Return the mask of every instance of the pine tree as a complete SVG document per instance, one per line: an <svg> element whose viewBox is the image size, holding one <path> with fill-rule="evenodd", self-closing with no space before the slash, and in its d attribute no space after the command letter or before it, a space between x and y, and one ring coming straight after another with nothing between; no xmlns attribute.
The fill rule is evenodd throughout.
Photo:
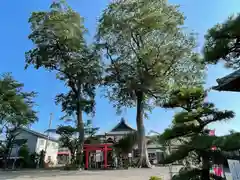
<svg viewBox="0 0 240 180"><path fill-rule="evenodd" d="M237 15L233 15L228 18L225 22L216 24L216 25L209 29L207 34L205 36L206 42L205 40L205 45L203 50L205 58L205 60L209 63L216 64L221 60L225 61L224 62L226 67L233 68L238 68L240 67L240 63L239 59L240 55L240 36L239 32L240 20L240 16L239 14Z"/></svg>
<svg viewBox="0 0 240 180"><path fill-rule="evenodd" d="M240 148L239 133L233 133L229 135L219 137L215 136L209 136L209 131L207 128L208 125L215 122L229 120L234 117L234 112L226 110L222 111L215 108L214 104L205 101L207 94L202 87L197 87L193 88L181 88L172 92L169 100L164 105L165 108L181 108L181 111L175 114L171 128L166 129L161 136L161 142L165 142L169 141L174 142L178 142L179 145L176 151L170 153L163 161L164 164L172 163L180 160L189 162L188 164L184 164L184 168L179 173L172 178L175 180L209 180L210 176L209 169L210 171L211 161L215 163L222 163L225 156L225 152L235 150ZM210 149L215 145L218 149L214 151Z"/></svg>

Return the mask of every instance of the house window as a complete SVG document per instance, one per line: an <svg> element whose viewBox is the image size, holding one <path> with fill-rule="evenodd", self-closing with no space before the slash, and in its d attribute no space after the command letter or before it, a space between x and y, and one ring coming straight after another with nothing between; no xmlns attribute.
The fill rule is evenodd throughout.
<svg viewBox="0 0 240 180"><path fill-rule="evenodd" d="M47 144L48 148L49 147L51 146L51 142L48 141Z"/></svg>
<svg viewBox="0 0 240 180"><path fill-rule="evenodd" d="M43 139L42 138L39 142L39 145L42 146L45 144L45 140Z"/></svg>
<svg viewBox="0 0 240 180"><path fill-rule="evenodd" d="M52 143L52 147L53 149L57 149L58 148L58 144L53 142Z"/></svg>

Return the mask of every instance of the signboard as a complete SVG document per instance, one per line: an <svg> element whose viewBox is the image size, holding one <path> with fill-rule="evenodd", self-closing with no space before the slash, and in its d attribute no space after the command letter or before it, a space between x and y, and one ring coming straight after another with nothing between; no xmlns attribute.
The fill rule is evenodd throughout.
<svg viewBox="0 0 240 180"><path fill-rule="evenodd" d="M96 150L96 162L101 162L102 160L102 154L101 150Z"/></svg>
<svg viewBox="0 0 240 180"><path fill-rule="evenodd" d="M232 176L232 180L240 180L240 162L238 160L234 160L228 159L228 163L230 171Z"/></svg>

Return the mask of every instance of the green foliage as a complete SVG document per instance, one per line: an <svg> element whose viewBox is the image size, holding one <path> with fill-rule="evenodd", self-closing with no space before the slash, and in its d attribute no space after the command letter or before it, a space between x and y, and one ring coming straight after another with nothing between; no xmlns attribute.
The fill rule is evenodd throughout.
<svg viewBox="0 0 240 180"><path fill-rule="evenodd" d="M85 139L84 143L87 144L100 144L101 142L100 138L96 136L95 136L98 131L99 131L99 127L94 127L92 121L93 120L88 120L84 123Z"/></svg>
<svg viewBox="0 0 240 180"><path fill-rule="evenodd" d="M131 153L134 147L137 143L137 133L136 132L128 134L117 142L114 146L114 147L118 153L122 153L124 155L128 155L128 153Z"/></svg>
<svg viewBox="0 0 240 180"><path fill-rule="evenodd" d="M20 83L14 79L10 73L0 75L0 132L5 134L5 142L1 142L1 147L4 152L4 160L8 157L14 144L21 145L19 142L15 141L15 137L19 134L19 128L25 127L33 123L38 120L37 113L34 109L35 102L34 104L33 98L37 95L35 92L23 92L24 84ZM5 162L7 163L7 159Z"/></svg>
<svg viewBox="0 0 240 180"><path fill-rule="evenodd" d="M225 136L209 136L209 131L206 127L211 123L228 120L234 117L234 113L231 111L221 111L215 108L214 104L205 101L207 94L202 87L196 87L194 88L181 88L172 92L169 101L165 103L164 107L169 108L179 108L183 109L174 116L172 126L165 130L163 134L159 136L159 141L163 142L174 141L179 143L175 145L177 150L169 154L162 162L167 164L175 162L180 160L187 161L184 165L184 170L177 175L172 179L199 179L203 177L208 180L209 178L210 159L219 163L223 162L224 152L239 149L240 147L239 133L235 133ZM210 147L215 146L222 150L212 151Z"/></svg>
<svg viewBox="0 0 240 180"><path fill-rule="evenodd" d="M32 110L35 104L33 100L37 93L33 92L23 92L24 84L20 83L14 79L12 75L9 73L5 73L0 76L0 121L3 128L7 123L8 127L10 126L23 126L31 124L29 123L33 123L37 120L36 111Z"/></svg>
<svg viewBox="0 0 240 180"><path fill-rule="evenodd" d="M18 156L21 157L22 157L27 160L29 157L29 150L27 145L25 144L21 146L18 152Z"/></svg>
<svg viewBox="0 0 240 180"><path fill-rule="evenodd" d="M162 180L162 178L154 176L151 176L149 180Z"/></svg>
<svg viewBox="0 0 240 180"><path fill-rule="evenodd" d="M56 131L56 133L60 135L59 142L61 147L63 147L68 148L71 154L71 163L74 164L76 156L75 158L75 155L78 147L79 141L77 134L78 136L78 130L76 127L68 126L59 126ZM100 144L100 139L94 136L97 131L100 128L94 128L92 127L92 123L91 121L87 121L85 124L86 133L85 133L87 137L85 139L84 143L91 144Z"/></svg>
<svg viewBox="0 0 240 180"><path fill-rule="evenodd" d="M75 164L68 164L64 166L64 170L68 170L66 171L73 170L78 170L78 166Z"/></svg>
<svg viewBox="0 0 240 180"><path fill-rule="evenodd" d="M106 75L103 83L107 88L107 95L114 104L118 111L125 107L137 107L137 113L136 117L139 140L140 158L139 165L147 161L146 152L145 130L143 120L143 115L147 115L147 110L151 110L165 98L168 96L169 90L178 86L190 86L197 84L202 83L203 77L204 64L199 55L193 52L195 45L195 38L194 34L185 32L182 27L184 24L184 15L179 11L178 6L170 5L166 0L154 0L150 1L142 0L126 0L124 1L114 1L105 9L99 22L97 37L98 46L107 58L109 63L106 69ZM149 161L147 164L150 165Z"/></svg>
<svg viewBox="0 0 240 180"><path fill-rule="evenodd" d="M77 133L78 132L77 128L75 128L71 126L59 126L57 129L56 133L60 135L59 142L61 147L67 147L69 150L71 154L71 161L72 163L75 159L75 154L78 146L78 142Z"/></svg>
<svg viewBox="0 0 240 180"><path fill-rule="evenodd" d="M30 156L28 146L25 144L23 144L20 148L18 152L18 156L22 158L23 163L22 166L24 167L28 167L28 166L30 162Z"/></svg>
<svg viewBox="0 0 240 180"><path fill-rule="evenodd" d="M93 46L87 45L84 36L86 30L83 25L83 18L76 12L69 7L64 1L53 2L49 11L45 11L33 12L29 20L32 31L28 38L36 45L26 53L26 67L32 65L37 69L43 66L46 70L55 71L56 73L56 78L64 82L69 91L66 93L61 93L56 96L56 103L61 104L63 113L64 111L67 116L77 115L77 124L79 132L79 142L78 153L80 155L84 139L83 113L94 113L95 101L95 90L101 76L101 72L100 55L95 51Z"/></svg>
<svg viewBox="0 0 240 180"><path fill-rule="evenodd" d="M56 131L57 134L64 136L73 137L71 136L76 135L77 131L77 128L70 126L59 126Z"/></svg>
<svg viewBox="0 0 240 180"><path fill-rule="evenodd" d="M217 24L215 26L208 30L208 32L205 37L206 40L204 48L204 52L205 60L209 63L216 64L219 60L224 60L225 62L226 67L236 68L240 68L240 63L239 59L240 55L239 47L240 39L239 31L240 27L240 16L239 14L235 16L234 15L229 17L225 22Z"/></svg>
<svg viewBox="0 0 240 180"><path fill-rule="evenodd" d="M199 169L195 168L189 169L191 168L185 168L181 169L178 176L173 176L172 180L200 180L200 178L199 178L201 175L202 171Z"/></svg>
<svg viewBox="0 0 240 180"><path fill-rule="evenodd" d="M144 95L144 100L146 108L153 105L148 101L151 100L161 99L173 84L188 85L202 82L204 66L200 57L192 51L195 46L194 34L187 34L181 27L184 23L184 15L178 10L178 6L170 5L164 0L158 1L128 0L111 3L104 12L100 21L97 37L101 48L103 48L106 56L111 62L106 71L105 85L111 88L108 91L110 99L116 102L116 106L120 108L124 106L135 106L136 100L137 92L141 91Z"/></svg>
<svg viewBox="0 0 240 180"><path fill-rule="evenodd" d="M43 149L41 152L40 150L39 159L39 167L42 167L43 168L45 164L45 157L46 153Z"/></svg>
<svg viewBox="0 0 240 180"><path fill-rule="evenodd" d="M80 108L88 113L92 112L93 110L95 91L95 86L101 73L101 69L99 60L99 56L90 46L88 47L83 37L85 30L83 26L83 20L78 13L72 10L71 8L60 2L58 3L54 2L50 7L50 11L40 12L33 12L31 17L29 19L32 31L28 38L34 43L36 47L26 53L26 66L32 65L36 68L44 67L48 70L53 70L57 72L57 78L65 82L70 89L69 93L63 94L59 94L56 98L56 102L62 104L62 110L69 115L74 114Z"/></svg>
<svg viewBox="0 0 240 180"><path fill-rule="evenodd" d="M93 127L93 125L92 120L87 120L85 124L84 122L84 129L86 137L92 137L99 131L99 127Z"/></svg>

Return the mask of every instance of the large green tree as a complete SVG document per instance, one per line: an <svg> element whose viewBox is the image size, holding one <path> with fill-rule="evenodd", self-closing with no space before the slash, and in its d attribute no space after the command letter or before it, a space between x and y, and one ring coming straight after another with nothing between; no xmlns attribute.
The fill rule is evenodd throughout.
<svg viewBox="0 0 240 180"><path fill-rule="evenodd" d="M77 125L79 133L79 144L78 149L79 163L82 163L82 149L84 138L84 129L83 114L84 112L88 114L94 112L95 101L94 101L96 85L101 74L101 69L98 52L94 51L93 46L88 46L84 38L86 30L83 26L83 20L81 16L67 5L64 1L52 3L49 11L43 11L33 12L29 20L32 31L28 38L34 43L34 48L27 52L26 53L26 66L32 65L37 69L42 67L48 70L56 72L56 78L64 82L69 92L57 95L56 99L56 103L62 105L62 110L68 116L76 115L77 119Z"/></svg>
<svg viewBox="0 0 240 180"><path fill-rule="evenodd" d="M34 109L35 102L34 104L33 98L36 96L36 92L27 92L23 90L24 84L20 83L14 79L10 73L0 75L0 122L1 120L0 127L0 132L5 135L5 141L0 145L4 151L4 159L7 164L7 157L10 156L11 151L14 145L18 145L24 143L19 141L15 140L16 136L20 133L19 129L26 127L37 121L37 113ZM5 166L6 168L6 163Z"/></svg>
<svg viewBox="0 0 240 180"><path fill-rule="evenodd" d="M169 90L175 85L189 85L201 82L203 78L204 65L199 55L193 52L195 45L194 34L185 32L183 28L185 16L178 10L178 6L171 5L165 0L155 0L151 1L141 0L126 0L124 1L114 1L105 9L100 19L97 34L97 41L104 54L108 58L104 83L107 87L108 96L117 108L128 107L137 107L136 119L138 134L138 144L140 151L140 156L139 167L146 166L150 166L147 154L144 125L144 115L147 111L152 109L160 100L167 96Z"/></svg>
<svg viewBox="0 0 240 180"><path fill-rule="evenodd" d="M181 160L189 161L184 164L184 168L178 174L173 177L174 180L210 180L210 175L209 173L211 165L211 161L216 164L220 164L224 162L225 152L239 149L240 146L239 133L235 133L224 136L209 136L209 131L207 128L209 124L229 120L234 117L234 113L232 111L222 110L222 111L215 108L214 104L205 101L207 94L201 87L194 88L181 88L172 92L169 101L165 103L165 108L179 108L182 110L175 114L171 128L166 129L159 139L161 143L172 141L178 142L178 147L165 158L162 162L167 164ZM212 150L213 146L217 147L217 150ZM222 179L218 177L214 177L212 178Z"/></svg>
<svg viewBox="0 0 240 180"><path fill-rule="evenodd" d="M214 27L210 28L205 36L206 42L205 40L205 45L203 50L204 52L205 59L207 62L215 64L221 60L224 60L225 62L226 67L236 68L240 68L240 35L239 31L240 23L240 15L233 15L228 18L225 22L217 24Z"/></svg>

